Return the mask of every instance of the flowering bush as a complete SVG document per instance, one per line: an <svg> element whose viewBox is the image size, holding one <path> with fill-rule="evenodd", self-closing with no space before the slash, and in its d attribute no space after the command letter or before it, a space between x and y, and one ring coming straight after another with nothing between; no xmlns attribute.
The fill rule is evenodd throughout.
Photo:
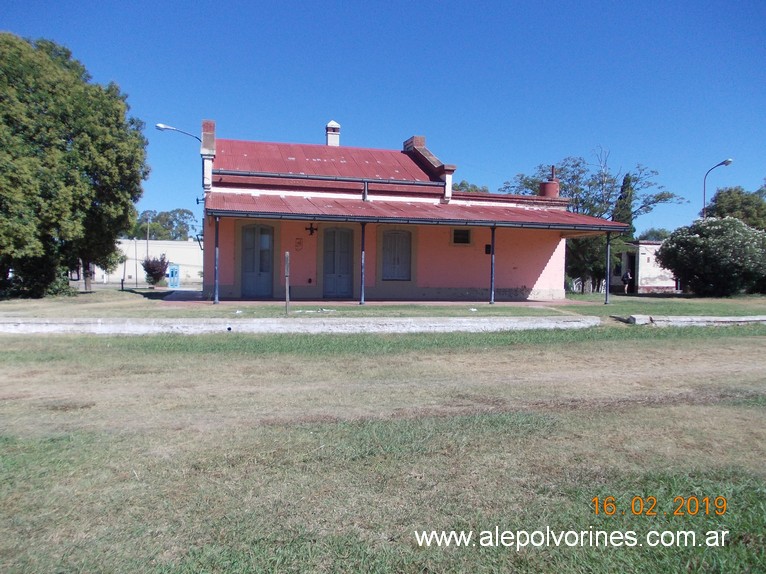
<svg viewBox="0 0 766 574"><path fill-rule="evenodd" d="M164 254L162 254L159 259L155 258L147 258L141 263L146 273L146 280L151 285L156 285L165 278L169 263Z"/></svg>
<svg viewBox="0 0 766 574"><path fill-rule="evenodd" d="M703 296L727 296L751 289L766 278L766 233L750 227L737 218L728 217L723 219L711 218L695 221L692 225L680 228L673 232L657 252L657 259L661 265L674 273L684 286L688 286L695 294Z"/></svg>

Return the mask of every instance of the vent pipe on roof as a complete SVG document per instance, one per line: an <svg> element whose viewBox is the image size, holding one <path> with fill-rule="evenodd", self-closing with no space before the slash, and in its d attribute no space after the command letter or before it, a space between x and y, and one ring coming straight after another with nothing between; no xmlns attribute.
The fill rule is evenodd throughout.
<svg viewBox="0 0 766 574"><path fill-rule="evenodd" d="M340 124L332 120L326 125L326 145L331 146L336 146L336 147L340 145Z"/></svg>

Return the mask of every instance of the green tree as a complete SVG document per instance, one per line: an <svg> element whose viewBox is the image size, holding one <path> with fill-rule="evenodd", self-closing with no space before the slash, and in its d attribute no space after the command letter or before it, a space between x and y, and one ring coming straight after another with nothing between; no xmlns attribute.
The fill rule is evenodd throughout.
<svg viewBox="0 0 766 574"><path fill-rule="evenodd" d="M566 157L555 165L555 172L560 184L560 192L562 197L569 199L569 211L582 214L613 219L618 207L618 211L633 219L650 212L659 204L679 202L681 198L675 194L667 191L655 181L658 172L639 164L630 172L624 176L612 173L608 164L609 154L602 150L595 155L596 163L588 163L583 157ZM548 179L551 169L549 165L539 165L533 175L517 174L512 181L506 181L498 191L502 193L512 193L524 195L534 195L538 193L540 183ZM626 194L630 190L633 196L625 199L618 205L621 194ZM629 175L628 183L624 180Z"/></svg>
<svg viewBox="0 0 766 574"><path fill-rule="evenodd" d="M739 186L719 188L706 208L706 212L708 216L720 218L727 217L734 217L741 220L748 225L757 229L766 230L766 185L751 194Z"/></svg>
<svg viewBox="0 0 766 574"><path fill-rule="evenodd" d="M663 228L649 228L640 234L638 238L639 240L652 241L662 241L666 239L670 236L671 232L670 230Z"/></svg>
<svg viewBox="0 0 766 574"><path fill-rule="evenodd" d="M659 263L674 274L682 283L699 296L726 296L757 287L758 283L766 277L766 233L748 226L737 218L729 217L723 219L711 218L695 221L692 225L676 229L659 249L656 256Z"/></svg>
<svg viewBox="0 0 766 574"><path fill-rule="evenodd" d="M470 183L465 180L462 180L458 183L452 183L452 190L457 192L480 193L489 193L489 188L486 186L479 186L475 184Z"/></svg>
<svg viewBox="0 0 766 574"><path fill-rule="evenodd" d="M630 225L630 231L624 235L632 239L635 233L635 228L633 225L634 216L633 211L634 196L635 192L633 185L633 178L630 173L626 173L623 177L620 193L616 201L612 214L612 220Z"/></svg>
<svg viewBox="0 0 766 574"><path fill-rule="evenodd" d="M569 200L568 208L571 212L619 221L632 225L635 218L650 212L659 204L681 201L678 196L666 190L656 182L657 172L639 164L630 172L623 175L613 173L608 163L609 155L604 149L595 155L596 163L588 163L583 157L566 157L554 166L556 177L559 181L561 196ZM568 276L581 279L584 290L589 279L594 287L606 277L607 270L605 260L606 240L604 236L567 239L566 249L566 271ZM506 181L498 192L526 195L538 194L540 183L550 178L551 168L547 165L539 165L533 175L517 174L512 181ZM632 233L624 238L612 240L614 263L624 249L624 241L632 237Z"/></svg>
<svg viewBox="0 0 766 574"><path fill-rule="evenodd" d="M156 239L154 240L188 240L197 221L192 211L185 209L175 209L167 212L163 211L159 212L152 210L147 210L140 213L129 237Z"/></svg>
<svg viewBox="0 0 766 574"><path fill-rule="evenodd" d="M0 33L0 282L4 291L40 297L61 281L66 270L82 265L88 289L90 263L107 268L115 262L116 239L132 227L135 216L134 204L142 194L141 183L148 175L141 121L129 117L126 97L114 83L104 86L92 83L84 65L73 59L70 50L46 40L28 41L8 33Z"/></svg>

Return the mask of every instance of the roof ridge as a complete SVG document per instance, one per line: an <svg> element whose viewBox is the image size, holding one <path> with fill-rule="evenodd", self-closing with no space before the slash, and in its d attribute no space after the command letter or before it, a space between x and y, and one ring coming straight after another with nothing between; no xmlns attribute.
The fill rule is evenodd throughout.
<svg viewBox="0 0 766 574"><path fill-rule="evenodd" d="M407 155L407 151L396 149L363 147L343 145L339 146L329 146L325 144L317 143L283 142L257 141L253 140L246 140L231 138L216 138L216 143L223 142L233 142L251 145L266 145L289 146L303 146L327 149L331 151L353 150L381 152L388 152Z"/></svg>

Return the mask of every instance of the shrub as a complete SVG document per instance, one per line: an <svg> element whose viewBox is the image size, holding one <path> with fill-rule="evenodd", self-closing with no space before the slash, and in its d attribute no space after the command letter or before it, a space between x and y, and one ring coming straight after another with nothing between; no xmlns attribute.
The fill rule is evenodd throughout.
<svg viewBox="0 0 766 574"><path fill-rule="evenodd" d="M165 279L166 274L169 263L164 254L162 254L159 259L155 258L147 258L142 262L142 266L146 274L146 280L151 285L156 285Z"/></svg>
<svg viewBox="0 0 766 574"><path fill-rule="evenodd" d="M754 284L749 290L751 293L755 293L766 294L766 274L761 279Z"/></svg>
<svg viewBox="0 0 766 574"><path fill-rule="evenodd" d="M57 278L46 287L45 294L47 296L67 296L71 297L77 295L78 291L70 285L68 273L66 269L60 269Z"/></svg>
<svg viewBox="0 0 766 574"><path fill-rule="evenodd" d="M766 276L766 232L751 228L738 219L729 217L723 219L711 218L695 221L692 225L680 228L673 232L657 252L657 259L660 264L674 273L684 286L688 287L696 294L702 296L727 296L752 289Z"/></svg>
<svg viewBox="0 0 766 574"><path fill-rule="evenodd" d="M0 299L13 298L40 298L50 296L76 296L77 289L70 286L66 269L53 267L50 275L45 269L40 268L38 275L28 272L16 275L16 269L9 271L4 278L0 279Z"/></svg>

